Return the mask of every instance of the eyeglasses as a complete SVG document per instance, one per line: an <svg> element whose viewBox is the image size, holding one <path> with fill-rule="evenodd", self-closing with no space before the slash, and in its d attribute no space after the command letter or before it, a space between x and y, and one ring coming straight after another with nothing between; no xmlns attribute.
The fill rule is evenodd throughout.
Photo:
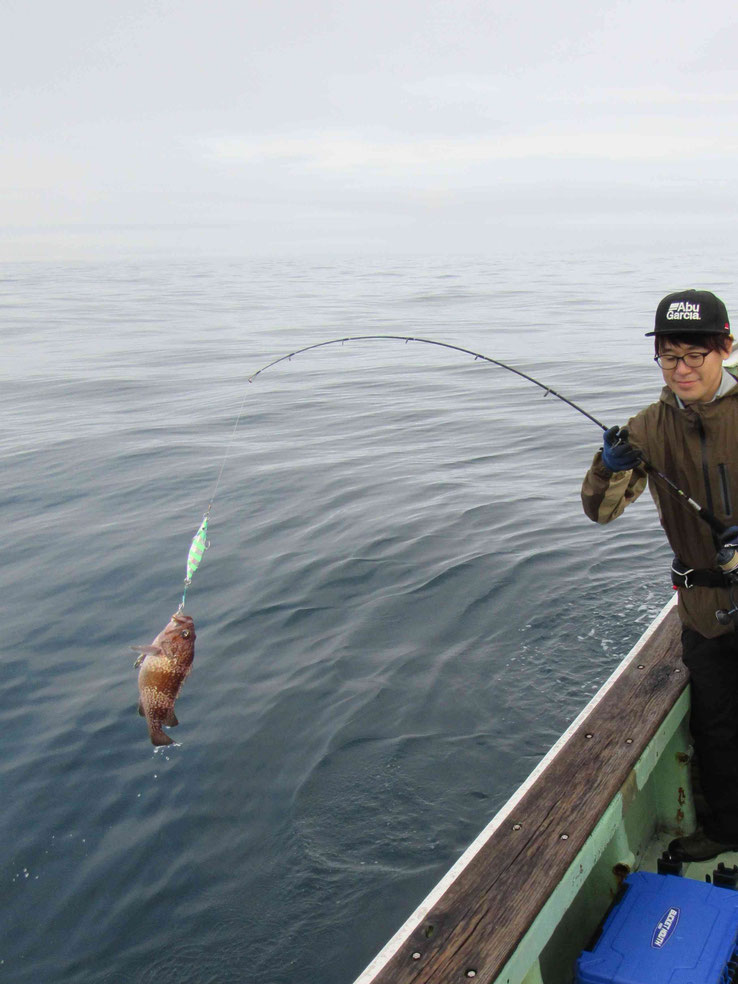
<svg viewBox="0 0 738 984"><path fill-rule="evenodd" d="M667 355L655 356L654 361L664 370L670 371L675 369L679 361L683 361L688 368L697 368L702 366L706 358L709 353L694 352L690 352L683 356Z"/></svg>

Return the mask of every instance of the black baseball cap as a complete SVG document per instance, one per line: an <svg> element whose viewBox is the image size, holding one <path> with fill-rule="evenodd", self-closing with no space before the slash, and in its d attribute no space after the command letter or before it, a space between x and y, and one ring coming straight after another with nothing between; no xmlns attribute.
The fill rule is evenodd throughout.
<svg viewBox="0 0 738 984"><path fill-rule="evenodd" d="M655 319L655 330L647 333L646 336L682 333L707 334L731 334L727 310L724 303L710 291L690 289L672 293L663 298L657 308Z"/></svg>

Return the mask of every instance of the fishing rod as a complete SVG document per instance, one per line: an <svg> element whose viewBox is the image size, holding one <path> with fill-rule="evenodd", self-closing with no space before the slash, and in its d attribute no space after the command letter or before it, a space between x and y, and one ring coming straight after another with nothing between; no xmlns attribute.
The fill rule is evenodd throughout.
<svg viewBox="0 0 738 984"><path fill-rule="evenodd" d="M550 394L569 406L595 424L604 432L608 427L578 404L532 376L506 363L465 347L437 340L422 337L388 334L370 334L345 336L315 343L296 349L269 362L246 379L251 384L258 376L274 366L310 351L347 342L387 340L426 344L454 351L473 357L475 361L483 361L508 371L535 385L544 391L544 397ZM207 536L208 521L213 504L246 402L245 394L228 443L203 521L193 539L188 557L184 591L179 611L183 609L187 589L209 543ZM695 512L699 518L707 524L718 537L723 536L729 528L708 509L693 499L671 479L641 457L641 464L646 471L663 482L670 491L688 508Z"/></svg>
<svg viewBox="0 0 738 984"><path fill-rule="evenodd" d="M328 346L347 342L365 340L392 340L408 342L416 342L436 346L470 355L476 360L482 360L507 370L529 381L545 391L544 397L550 393L574 409L606 431L607 427L580 406L533 377L505 363L469 349L449 343L420 337L401 336L386 334L349 336L316 343L304 347L282 356L265 365L250 376L247 381L250 383L262 373L268 369L282 362L291 360L295 356L316 349Z"/></svg>
<svg viewBox="0 0 738 984"><path fill-rule="evenodd" d="M305 352L324 347L353 341L370 340L393 340L426 344L448 349L472 356L477 361L482 360L511 372L534 384L544 391L544 397L551 394L584 416L605 431L609 428L578 404L532 376L499 360L458 345L427 338L386 334L348 336L315 343L281 356L259 369L248 378L249 383L266 370ZM642 457L641 462L646 470L659 478L665 483L718 534L724 533L727 528L712 512L695 501L670 479Z"/></svg>

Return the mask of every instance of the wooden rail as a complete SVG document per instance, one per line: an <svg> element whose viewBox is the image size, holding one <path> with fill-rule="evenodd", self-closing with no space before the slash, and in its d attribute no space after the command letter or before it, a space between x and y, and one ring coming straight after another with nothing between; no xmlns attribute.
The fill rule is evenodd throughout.
<svg viewBox="0 0 738 984"><path fill-rule="evenodd" d="M652 634L639 645L591 704L527 791L449 885L442 896L373 974L371 964L356 984L468 984L470 977L480 984L494 981L616 794L620 790L643 751L686 686L689 675L681 662L680 625L675 608L669 609Z"/></svg>

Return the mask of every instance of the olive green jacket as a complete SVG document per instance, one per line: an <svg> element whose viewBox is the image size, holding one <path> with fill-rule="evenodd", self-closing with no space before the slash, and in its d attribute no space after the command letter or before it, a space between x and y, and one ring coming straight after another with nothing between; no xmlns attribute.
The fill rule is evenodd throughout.
<svg viewBox="0 0 738 984"><path fill-rule="evenodd" d="M642 452L647 462L670 478L678 487L728 525L738 524L738 382L729 392L710 403L697 403L681 408L669 387L663 387L659 401L647 407L628 421L629 441ZM662 525L674 554L690 568L715 568L717 544L709 527L685 502L660 479L640 466L632 470L614 473L606 468L598 451L583 483L582 498L585 514L594 521L605 524L617 518L642 492L648 483ZM732 626L721 626L714 617L717 609L730 607L728 589L694 587L679 589L679 614L683 624L709 638L734 631Z"/></svg>

